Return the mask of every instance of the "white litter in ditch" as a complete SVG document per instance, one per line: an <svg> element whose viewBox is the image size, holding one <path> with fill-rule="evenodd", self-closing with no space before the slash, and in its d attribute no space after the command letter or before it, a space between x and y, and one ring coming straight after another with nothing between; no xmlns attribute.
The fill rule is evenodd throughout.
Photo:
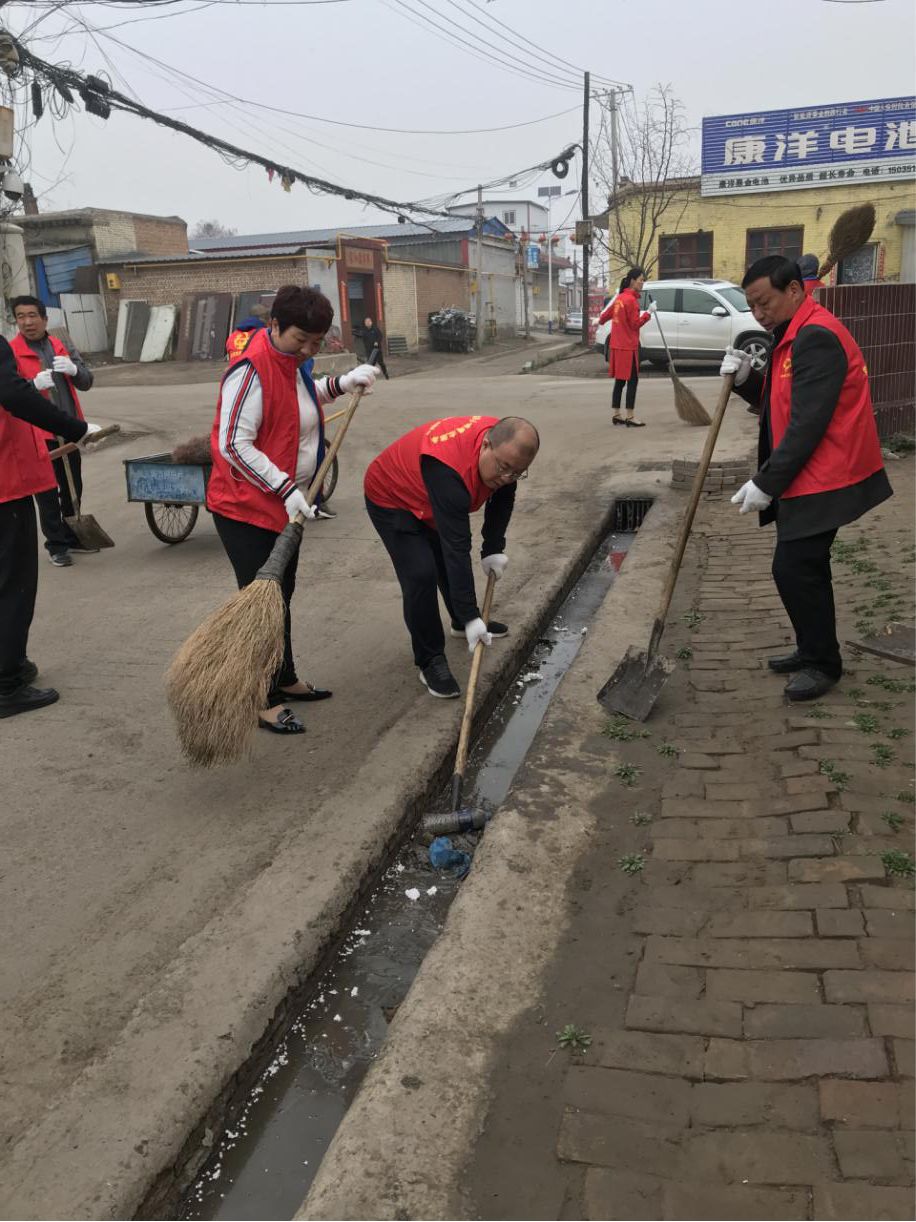
<svg viewBox="0 0 916 1222"><path fill-rule="evenodd" d="M355 986L351 989L350 994L351 998L355 998L358 994L358 986Z"/></svg>
<svg viewBox="0 0 916 1222"><path fill-rule="evenodd" d="M538 671L530 671L520 676L516 683L520 685L528 683L538 682L543 680L543 675Z"/></svg>
<svg viewBox="0 0 916 1222"><path fill-rule="evenodd" d="M428 888L426 892L427 896L432 896L436 894L438 889L436 886L431 886L433 887Z"/></svg>
<svg viewBox="0 0 916 1222"><path fill-rule="evenodd" d="M410 888L405 891L406 897L412 901L418 900L420 896L420 891L416 888Z"/></svg>

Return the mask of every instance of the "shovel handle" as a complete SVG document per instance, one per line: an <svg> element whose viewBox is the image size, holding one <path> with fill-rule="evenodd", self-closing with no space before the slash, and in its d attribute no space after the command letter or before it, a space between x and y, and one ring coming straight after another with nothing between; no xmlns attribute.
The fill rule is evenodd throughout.
<svg viewBox="0 0 916 1222"><path fill-rule="evenodd" d="M61 445L56 449L49 452L49 457L52 461L74 452L80 448L80 444L75 442L63 443L61 438L57 438ZM103 427L93 434L92 441L93 446L98 441L120 432L122 428L118 423Z"/></svg>
<svg viewBox="0 0 916 1222"><path fill-rule="evenodd" d="M696 472L687 508L684 515L669 572L662 593L647 653L647 662L652 659L659 645L679 572L714 449L734 383L734 374L728 374L722 378L722 386L714 417L708 429L704 447Z"/></svg>
<svg viewBox="0 0 916 1222"><path fill-rule="evenodd" d="M467 758L477 683L486 646L482 642L478 642L474 650L468 682L464 713L462 718L455 764L455 776L453 780L453 797L455 792L455 782L459 784L458 799L460 801L460 789ZM494 593L496 577L492 571L488 578L481 614L484 623L488 624ZM457 801L452 806L457 807Z"/></svg>

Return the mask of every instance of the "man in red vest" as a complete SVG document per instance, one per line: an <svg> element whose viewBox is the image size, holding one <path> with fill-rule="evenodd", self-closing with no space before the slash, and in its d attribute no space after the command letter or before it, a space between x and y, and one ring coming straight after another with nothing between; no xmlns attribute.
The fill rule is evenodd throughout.
<svg viewBox="0 0 916 1222"><path fill-rule="evenodd" d="M536 428L522 418L475 415L440 419L416 427L378 454L366 471L364 488L368 513L392 560L402 590L403 610L421 680L435 698L456 698L461 692L444 656L445 642L436 589L441 591L450 619L452 636L465 637L470 651L508 633L506 625L492 620L485 625L478 608L472 567L470 514L486 505L482 531L482 570L499 578L506 569L505 534L513 511L517 481L525 478L540 446Z"/></svg>
<svg viewBox="0 0 916 1222"><path fill-rule="evenodd" d="M47 332L47 308L38 298L20 295L10 302L19 331L11 342L19 373L66 415L78 420L84 419L77 390L88 391L93 385L93 374L76 350ZM98 551L83 547L63 519L75 513L63 459L53 462L57 485L36 496L40 521L51 563L58 567L72 566L71 551ZM67 461L77 498L82 496L81 460L78 452L68 455ZM58 447L56 436L44 433L45 444L50 451Z"/></svg>
<svg viewBox="0 0 916 1222"><path fill-rule="evenodd" d="M753 263L742 281L754 318L774 336L766 374L753 371L748 354L727 348L720 373L735 373L735 389L760 415L758 471L731 500L744 512L759 511L761 525L777 522L777 541L773 562L773 577L795 632L797 649L787 656L768 659L771 671L792 675L784 692L791 701L818 699L842 677L829 554L839 526L852 522L893 495L884 469L864 358L848 330L827 310L806 295L798 264L781 256L770 256Z"/></svg>
<svg viewBox="0 0 916 1222"><path fill-rule="evenodd" d="M55 476L43 436L37 430L46 430L74 442L83 442L99 428L60 410L18 374L15 359L7 339L0 337L0 719L46 706L58 700L58 692L52 688L39 689L32 686L39 670L27 655L28 636L34 610L38 576L35 510L32 497L55 487Z"/></svg>

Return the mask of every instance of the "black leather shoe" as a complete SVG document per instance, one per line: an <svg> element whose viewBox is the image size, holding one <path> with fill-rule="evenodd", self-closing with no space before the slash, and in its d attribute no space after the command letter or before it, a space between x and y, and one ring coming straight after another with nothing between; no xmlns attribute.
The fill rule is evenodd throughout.
<svg viewBox="0 0 916 1222"><path fill-rule="evenodd" d="M32 684L37 677L39 672L36 664L27 658L23 662L20 668L19 676L21 684L26 685Z"/></svg>
<svg viewBox="0 0 916 1222"><path fill-rule="evenodd" d="M48 706L58 701L59 693L54 689L38 689L28 685L23 685L10 694L6 695L0 695L0 718L5 718Z"/></svg>
<svg viewBox="0 0 916 1222"><path fill-rule="evenodd" d="M258 724L259 728L278 734L302 734L306 733L304 724L288 709L284 708L278 715L276 721L271 722L259 717Z"/></svg>
<svg viewBox="0 0 916 1222"><path fill-rule="evenodd" d="M767 665L770 670L778 674L792 673L804 668L804 664L798 651L797 650L790 654L774 657L767 660Z"/></svg>
<svg viewBox="0 0 916 1222"><path fill-rule="evenodd" d="M788 683L784 689L786 698L791 701L802 701L816 699L824 695L836 685L838 679L833 678L814 668L807 667L798 671Z"/></svg>
<svg viewBox="0 0 916 1222"><path fill-rule="evenodd" d="M299 693L291 692L281 687L274 693L281 701L290 700L288 701L310 702L321 701L331 698L333 694L332 691L325 689L319 689L310 684L307 684L308 690L303 693Z"/></svg>
<svg viewBox="0 0 916 1222"><path fill-rule="evenodd" d="M509 633L509 629L507 625L495 620L490 620L487 625L488 630L494 639L498 639L506 637ZM457 639L461 639L465 637L465 630L459 623L453 622L450 625L450 636Z"/></svg>

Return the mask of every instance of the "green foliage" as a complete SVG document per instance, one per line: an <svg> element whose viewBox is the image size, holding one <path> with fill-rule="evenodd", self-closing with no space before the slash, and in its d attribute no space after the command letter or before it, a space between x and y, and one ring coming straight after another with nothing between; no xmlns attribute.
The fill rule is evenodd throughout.
<svg viewBox="0 0 916 1222"><path fill-rule="evenodd" d="M590 1047L593 1037L575 1024L568 1024L561 1030L556 1033L558 1048L568 1050L575 1055L581 1055Z"/></svg>
<svg viewBox="0 0 916 1222"><path fill-rule="evenodd" d="M896 756L891 747L883 743L872 743L871 747L874 754L874 763L879 767L883 768L889 766Z"/></svg>
<svg viewBox="0 0 916 1222"><path fill-rule="evenodd" d="M895 834L903 826L904 822L903 816L896 812L890 811L883 811L880 817Z"/></svg>
<svg viewBox="0 0 916 1222"><path fill-rule="evenodd" d="M626 787L633 787L636 783L640 775L641 771L636 765L629 763L621 763L614 768L614 774Z"/></svg>
<svg viewBox="0 0 916 1222"><path fill-rule="evenodd" d="M864 733L874 733L878 731L879 725L877 718L870 714L866 713L856 713L852 719L853 723L857 729Z"/></svg>
<svg viewBox="0 0 916 1222"><path fill-rule="evenodd" d="M657 750L658 754L666 758L676 758L679 754L679 748L670 743L665 742L657 745Z"/></svg>
<svg viewBox="0 0 916 1222"><path fill-rule="evenodd" d="M888 850L881 854L881 859L888 874L899 877L912 878L916 872L916 864L910 854L901 850Z"/></svg>
<svg viewBox="0 0 916 1222"><path fill-rule="evenodd" d="M694 630L705 620L706 616L702 613L694 609L692 609L683 616L683 620L690 630Z"/></svg>
<svg viewBox="0 0 916 1222"><path fill-rule="evenodd" d="M682 646L676 651L675 656L678 661L687 661L691 659L693 655L693 650L688 646Z"/></svg>
<svg viewBox="0 0 916 1222"><path fill-rule="evenodd" d="M833 783L836 789L840 791L847 789L850 778L849 774L837 769L835 762L831 760L821 760L819 763L819 772L823 775L827 776Z"/></svg>
<svg viewBox="0 0 916 1222"><path fill-rule="evenodd" d="M601 732L604 736L615 741L626 743L639 739L648 738L651 733L647 730L641 729L637 724L622 716L618 715L608 720Z"/></svg>
<svg viewBox="0 0 916 1222"><path fill-rule="evenodd" d="M618 861L618 865L622 872L629 875L638 874L644 869L645 863L645 857L641 853L623 855Z"/></svg>

